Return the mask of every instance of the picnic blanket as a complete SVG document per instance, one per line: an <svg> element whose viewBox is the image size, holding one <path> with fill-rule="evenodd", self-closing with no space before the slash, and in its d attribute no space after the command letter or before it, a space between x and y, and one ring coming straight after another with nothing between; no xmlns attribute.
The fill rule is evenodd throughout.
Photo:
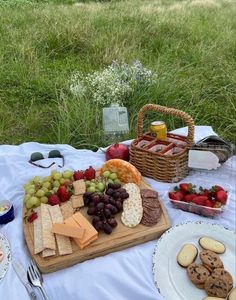
<svg viewBox="0 0 236 300"><path fill-rule="evenodd" d="M50 299L64 300L68 299L85 300L129 300L133 299L140 300L163 299L155 287L152 274L152 257L154 248L157 241L155 240L134 247L84 262L54 273L44 275L44 286ZM103 151L93 152L89 150L78 150L68 145L57 145L41 144L34 142L29 142L18 146L8 145L0 145L0 180L1 184L0 195L1 200L8 199L14 204L15 212L15 220L5 225L0 225L0 232L4 234L10 242L12 255L16 260L20 260L26 269L29 264L30 258L23 235L22 216L22 205L24 193L23 185L34 176L47 176L57 165L47 169L38 168L28 163L31 153L37 151L41 152L46 155L51 149L59 149L65 157L65 166L63 170L70 169L74 170L87 168L90 164L97 169L103 164L105 160ZM171 184L158 182L154 180L146 178L147 182L160 193L160 197L167 209L173 226L182 222L200 220L207 222L220 224L235 231L236 222L235 217L236 208L235 204L236 198L236 155L215 171L191 171L186 181L196 178L209 181L227 183L231 188L231 198L228 207L222 215L213 219L200 216L173 208L166 195ZM11 265L0 286L1 299L7 300L30 299L24 287L16 275ZM205 126L196 127L195 141L214 133L211 127ZM180 128L177 133L186 133L186 128ZM48 164L50 160L46 159L41 164ZM129 144L130 140L124 143ZM61 163L60 158L57 163Z"/></svg>

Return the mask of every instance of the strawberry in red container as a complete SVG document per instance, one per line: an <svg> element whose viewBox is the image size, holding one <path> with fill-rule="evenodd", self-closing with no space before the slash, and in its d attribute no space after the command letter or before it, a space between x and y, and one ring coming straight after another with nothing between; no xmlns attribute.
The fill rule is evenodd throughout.
<svg viewBox="0 0 236 300"><path fill-rule="evenodd" d="M198 205L205 206L205 204L208 199L208 197L206 196L196 196L196 197L192 199L192 201L193 203Z"/></svg>
<svg viewBox="0 0 236 300"><path fill-rule="evenodd" d="M177 191L173 192L169 192L169 198L173 200L180 201L182 201L183 200L185 195L184 194L182 191Z"/></svg>
<svg viewBox="0 0 236 300"><path fill-rule="evenodd" d="M192 202L192 200L198 195L195 193L191 193L184 196L184 201L187 202Z"/></svg>
<svg viewBox="0 0 236 300"><path fill-rule="evenodd" d="M194 185L191 183L181 183L179 186L180 190L184 192L185 193L195 193L195 185Z"/></svg>
<svg viewBox="0 0 236 300"><path fill-rule="evenodd" d="M57 194L57 195L59 198L61 202L65 202L65 201L69 200L72 194L72 192L70 186L61 185L58 189Z"/></svg>
<svg viewBox="0 0 236 300"><path fill-rule="evenodd" d="M216 193L216 199L219 203L220 202L224 205L226 204L228 196L226 191L222 190L218 190Z"/></svg>

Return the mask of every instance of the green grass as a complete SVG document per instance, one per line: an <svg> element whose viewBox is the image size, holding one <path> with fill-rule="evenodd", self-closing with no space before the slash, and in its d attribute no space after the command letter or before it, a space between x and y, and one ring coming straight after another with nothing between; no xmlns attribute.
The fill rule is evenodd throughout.
<svg viewBox="0 0 236 300"><path fill-rule="evenodd" d="M139 0L127 1L88 2L74 5L74 1L15 1L0 1L0 121L0 144L17 144L28 141L36 141L44 143L67 143L79 148L84 147L93 149L104 144L101 135L101 109L97 109L90 99L74 99L69 90L69 78L76 69L86 73L101 69L111 64L113 59L129 63L136 59L140 60L144 66L156 72L159 76L156 85L132 95L128 104L131 132L128 137L134 138L138 111L145 103L155 103L181 109L191 114L197 125L212 125L215 131L224 138L236 143L236 21L235 16L236 10L234 1L218 0L167 1L155 0L143 1ZM182 126L182 121L169 117L164 117L169 129ZM162 115L151 116L155 119L163 119Z"/></svg>

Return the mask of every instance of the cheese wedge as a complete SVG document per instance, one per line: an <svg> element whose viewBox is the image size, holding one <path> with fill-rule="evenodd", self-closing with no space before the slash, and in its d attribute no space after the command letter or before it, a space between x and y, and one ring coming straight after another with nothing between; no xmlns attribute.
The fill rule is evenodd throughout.
<svg viewBox="0 0 236 300"><path fill-rule="evenodd" d="M85 231L84 229L77 226L77 223L76 226L72 226L64 224L55 223L52 227L52 231L53 233L69 237L77 238L79 239L83 237Z"/></svg>
<svg viewBox="0 0 236 300"><path fill-rule="evenodd" d="M98 238L98 233L95 229L90 223L82 214L78 212L71 217L67 219L64 221L66 225L73 226L77 227L82 228L85 230L83 237L78 239L79 238L74 238L75 241L81 250L82 249L93 242L94 241Z"/></svg>

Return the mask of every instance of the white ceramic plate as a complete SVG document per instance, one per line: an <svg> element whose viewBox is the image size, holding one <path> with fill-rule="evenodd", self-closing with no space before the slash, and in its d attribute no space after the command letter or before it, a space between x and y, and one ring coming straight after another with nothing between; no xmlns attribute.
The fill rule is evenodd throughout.
<svg viewBox="0 0 236 300"><path fill-rule="evenodd" d="M203 236L209 236L224 243L226 247L225 253L220 255L220 257L224 264L225 269L230 272L233 277L235 287L236 265L236 233L216 224L201 222L187 222L171 228L162 235L155 247L153 258L153 273L155 285L163 297L167 300L201 300L207 296L206 292L197 288L192 284L187 275L186 269L179 266L176 260L176 257L183 244L188 243L193 243L200 251L201 249L198 243L199 238ZM196 261L200 263L199 255Z"/></svg>
<svg viewBox="0 0 236 300"><path fill-rule="evenodd" d="M4 252L4 257L3 259L0 263L0 282L4 277L8 269L10 264L11 258L10 246L8 241L6 237L2 234L0 232L0 250Z"/></svg>

